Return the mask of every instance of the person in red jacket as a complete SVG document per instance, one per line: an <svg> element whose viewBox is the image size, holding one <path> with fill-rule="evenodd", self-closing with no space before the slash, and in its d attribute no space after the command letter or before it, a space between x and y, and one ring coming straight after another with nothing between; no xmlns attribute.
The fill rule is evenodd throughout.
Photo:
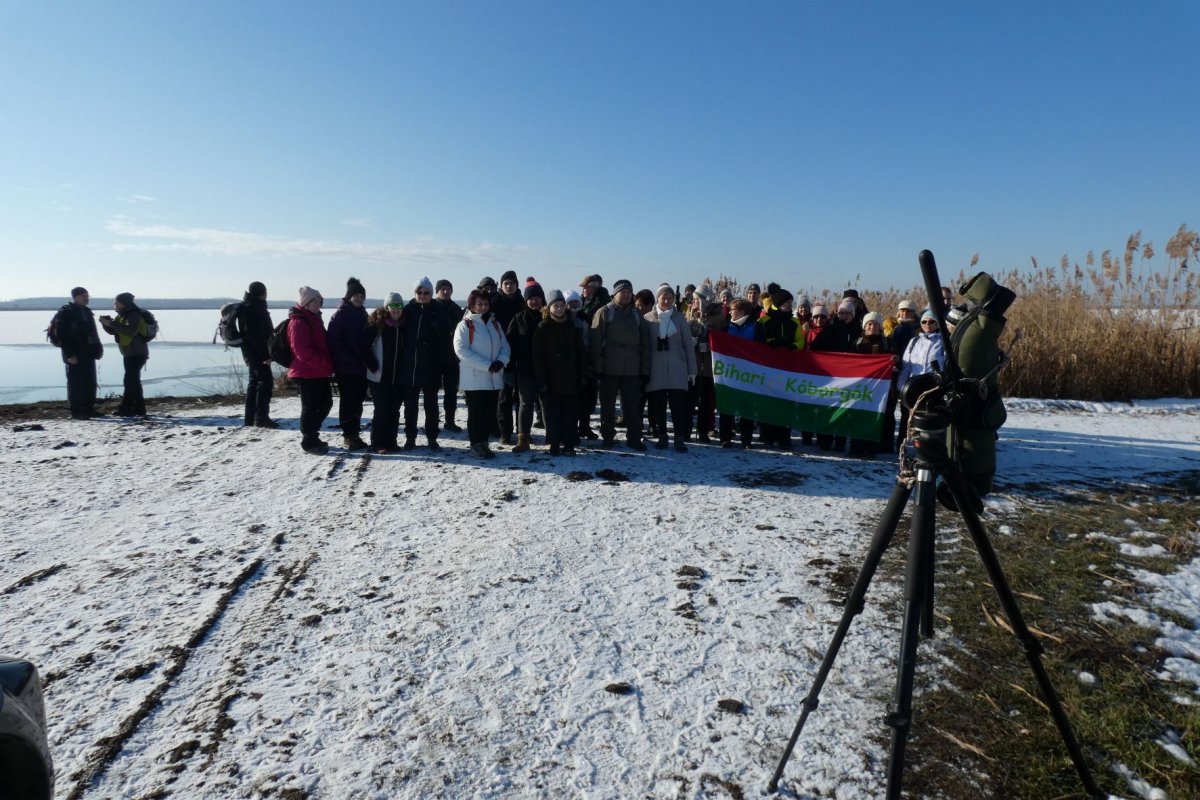
<svg viewBox="0 0 1200 800"><path fill-rule="evenodd" d="M332 357L321 313L323 298L319 291L304 285L299 290L299 301L289 312L288 339L294 360L288 370L288 377L298 386L301 400L300 428L302 435L301 447L306 453L321 454L328 452L329 445L319 438L320 429L332 407L332 395L330 377L333 371Z"/></svg>

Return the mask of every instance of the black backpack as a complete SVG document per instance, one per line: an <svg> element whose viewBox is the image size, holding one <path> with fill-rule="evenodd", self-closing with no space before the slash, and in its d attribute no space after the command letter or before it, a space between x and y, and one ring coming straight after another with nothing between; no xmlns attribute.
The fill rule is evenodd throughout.
<svg viewBox="0 0 1200 800"><path fill-rule="evenodd" d="M239 301L235 301L223 305L220 310L220 319L213 340L214 345L218 338L228 347L238 347L244 343L244 336L240 329L240 319L243 303Z"/></svg>
<svg viewBox="0 0 1200 800"><path fill-rule="evenodd" d="M66 304L56 311L45 331L48 342L57 348L62 346L60 334L61 320L63 313L71 311L71 304Z"/></svg>
<svg viewBox="0 0 1200 800"><path fill-rule="evenodd" d="M269 339L268 348L271 360L285 368L290 367L294 359L294 355L291 349L288 334L288 325L291 318L286 318L274 327Z"/></svg>

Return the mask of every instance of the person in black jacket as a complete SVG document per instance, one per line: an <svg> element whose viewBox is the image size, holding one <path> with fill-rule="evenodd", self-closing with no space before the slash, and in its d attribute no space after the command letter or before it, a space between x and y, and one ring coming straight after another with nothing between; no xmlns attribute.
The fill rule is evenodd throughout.
<svg viewBox="0 0 1200 800"><path fill-rule="evenodd" d="M103 416L96 408L97 384L96 361L103 357L103 349L98 333L93 313L88 306L90 295L84 287L75 287L71 292L72 302L63 306L57 314L57 332L61 354L66 370L68 399L71 418L81 420Z"/></svg>
<svg viewBox="0 0 1200 800"><path fill-rule="evenodd" d="M520 291L517 276L515 270L508 270L501 276L500 291L492 296L491 310L502 330L507 331L512 320L524 307L524 300ZM515 373L509 368L504 372L505 384L501 390L497 405L498 433L503 444L511 444L514 427L513 419L517 409L517 393Z"/></svg>
<svg viewBox="0 0 1200 800"><path fill-rule="evenodd" d="M346 450L364 450L369 446L361 438L363 407L368 388L367 371L374 368L371 350L375 332L368 327L368 313L365 308L366 290L357 278L351 277L347 282L346 293L330 321L327 333L339 395L338 416Z"/></svg>
<svg viewBox="0 0 1200 800"><path fill-rule="evenodd" d="M428 277L422 277L414 287L414 297L405 308L400 321L402 332L402 346L400 355L401 383L404 388L405 442L403 449L414 450L419 410L418 403L423 400L425 415L425 429L429 450L441 451L437 439L440 431L437 399L438 383L446 347L443 341L448 332L440 317L437 307L432 303L433 285Z"/></svg>
<svg viewBox="0 0 1200 800"><path fill-rule="evenodd" d="M383 455L398 451L399 414L404 394L401 378L402 329L400 324L404 311L405 303L401 294L393 292L387 296L384 307L374 310L369 316L368 324L373 336L371 358L373 366L368 373L368 377L373 404L373 414L370 432L370 446L376 453Z"/></svg>
<svg viewBox="0 0 1200 800"><path fill-rule="evenodd" d="M261 282L255 281L250 283L238 313L238 329L242 337L241 353L249 373L247 383L244 416L244 425L266 428L279 428L278 424L269 417L269 409L274 384L269 347L269 340L274 328L267 304L267 287Z"/></svg>
<svg viewBox="0 0 1200 800"><path fill-rule="evenodd" d="M533 358L538 390L545 414L547 444L549 455L575 455L575 447L580 439L577 424L579 391L587 379L588 363L582 332L576 324L573 312L568 309L565 297L560 290L552 290L533 338Z"/></svg>
<svg viewBox="0 0 1200 800"><path fill-rule="evenodd" d="M445 338L446 351L443 355L439 384L443 390L444 429L453 432L461 432L462 428L456 424L455 417L457 408L460 377L460 365L459 360L453 349L453 332L463 317L465 312L452 298L454 288L449 279L438 279L435 288L435 297L433 302L437 305L440 316L449 333Z"/></svg>
<svg viewBox="0 0 1200 800"><path fill-rule="evenodd" d="M534 364L533 345L534 335L543 318L542 311L545 301L545 295L541 285L531 279L524 289L525 308L513 317L506 330L511 356L508 366L515 377L517 393L519 398L518 437L513 452L524 452L530 449L530 439L537 396L537 383Z"/></svg>

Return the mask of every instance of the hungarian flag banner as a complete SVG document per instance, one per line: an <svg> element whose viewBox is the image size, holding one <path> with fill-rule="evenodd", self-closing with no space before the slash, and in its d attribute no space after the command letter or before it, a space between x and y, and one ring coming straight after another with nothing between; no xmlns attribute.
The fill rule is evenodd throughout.
<svg viewBox="0 0 1200 800"><path fill-rule="evenodd" d="M717 411L800 430L874 440L879 437L889 392L892 369L892 356L784 350L739 338L723 332L711 331L709 335Z"/></svg>

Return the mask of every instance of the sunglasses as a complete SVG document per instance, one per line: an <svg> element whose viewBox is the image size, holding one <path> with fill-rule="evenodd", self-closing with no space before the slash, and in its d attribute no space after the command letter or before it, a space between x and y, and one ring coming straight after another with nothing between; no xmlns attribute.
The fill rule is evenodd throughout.
<svg viewBox="0 0 1200 800"><path fill-rule="evenodd" d="M936 320L922 320L921 324L924 325L937 325L937 324Z"/></svg>
<svg viewBox="0 0 1200 800"><path fill-rule="evenodd" d="M420 290L416 292L417 297L418 296L427 296L431 295L431 292L427 290Z"/></svg>

